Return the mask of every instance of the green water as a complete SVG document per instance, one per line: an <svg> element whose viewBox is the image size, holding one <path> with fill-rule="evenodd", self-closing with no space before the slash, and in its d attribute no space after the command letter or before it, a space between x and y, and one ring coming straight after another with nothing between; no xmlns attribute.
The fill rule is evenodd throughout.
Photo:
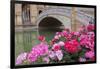
<svg viewBox="0 0 100 69"><path fill-rule="evenodd" d="M29 52L33 46L39 43L39 40L37 39L39 35L44 35L46 38L47 43L48 42L54 37L55 33L56 32L59 30L44 30L42 31L41 29L40 31L36 32L38 31L24 31L16 32L15 35L15 60L19 54L23 52Z"/></svg>

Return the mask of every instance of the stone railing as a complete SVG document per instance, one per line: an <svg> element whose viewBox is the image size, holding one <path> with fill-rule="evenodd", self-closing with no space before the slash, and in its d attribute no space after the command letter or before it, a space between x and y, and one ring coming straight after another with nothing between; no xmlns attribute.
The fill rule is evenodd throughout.
<svg viewBox="0 0 100 69"><path fill-rule="evenodd" d="M71 18L72 10L73 9L65 8L51 8L49 9L50 8L46 9L38 16L37 20L44 18L44 16L53 15L60 15L65 16ZM77 15L76 18L76 19L82 23L87 24L91 21L93 22L94 18L93 16L87 14L80 11L81 10L76 10L77 13L75 14Z"/></svg>

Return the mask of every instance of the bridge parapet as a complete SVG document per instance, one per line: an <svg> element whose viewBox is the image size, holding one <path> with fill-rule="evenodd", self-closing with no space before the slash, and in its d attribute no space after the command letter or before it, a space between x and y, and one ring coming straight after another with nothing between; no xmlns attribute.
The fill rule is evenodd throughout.
<svg viewBox="0 0 100 69"><path fill-rule="evenodd" d="M44 18L49 16L50 15L57 15L58 17L58 15L66 17L71 19L72 15L72 9L68 8L47 8L49 9L45 9L37 18L38 22L37 20L38 23L40 19L41 20ZM76 10L76 18L75 19L81 22L81 23L86 25L87 24L91 21L92 22L94 22L94 17L79 10Z"/></svg>

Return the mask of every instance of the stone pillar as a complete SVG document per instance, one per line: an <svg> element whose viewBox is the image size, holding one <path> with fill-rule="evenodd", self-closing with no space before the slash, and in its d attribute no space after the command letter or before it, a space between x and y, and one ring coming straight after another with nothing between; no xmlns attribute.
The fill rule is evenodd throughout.
<svg viewBox="0 0 100 69"><path fill-rule="evenodd" d="M22 22L22 5L20 4L15 4L15 26L20 25L24 24Z"/></svg>
<svg viewBox="0 0 100 69"><path fill-rule="evenodd" d="M35 23L36 19L36 18L38 14L37 5L30 5L30 13L31 21L32 25L36 25L36 21Z"/></svg>
<svg viewBox="0 0 100 69"><path fill-rule="evenodd" d="M76 24L77 26L76 19L76 8L74 7L72 7L72 11L71 22L71 29L72 31L76 31Z"/></svg>

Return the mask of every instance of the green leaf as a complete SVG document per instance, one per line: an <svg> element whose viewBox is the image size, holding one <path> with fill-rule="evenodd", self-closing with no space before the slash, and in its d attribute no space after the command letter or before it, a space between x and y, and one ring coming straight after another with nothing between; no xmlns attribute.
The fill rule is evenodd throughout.
<svg viewBox="0 0 100 69"><path fill-rule="evenodd" d="M64 37L62 37L58 40L62 41L66 41L66 38Z"/></svg>
<svg viewBox="0 0 100 69"><path fill-rule="evenodd" d="M78 36L78 41L79 43L80 39Z"/></svg>

